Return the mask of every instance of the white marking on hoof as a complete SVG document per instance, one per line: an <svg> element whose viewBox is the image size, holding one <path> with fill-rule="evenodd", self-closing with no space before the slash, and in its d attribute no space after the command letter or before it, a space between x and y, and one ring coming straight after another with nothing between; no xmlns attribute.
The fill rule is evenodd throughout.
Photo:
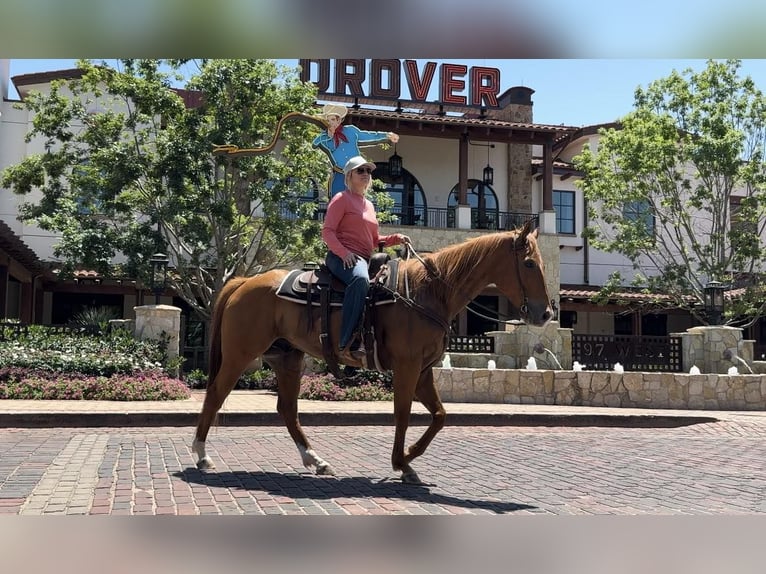
<svg viewBox="0 0 766 574"><path fill-rule="evenodd" d="M200 441L195 438L192 444L192 451L198 456L198 460L196 464L198 469L214 469L215 466L212 460L206 453L205 443L204 441Z"/></svg>
<svg viewBox="0 0 766 574"><path fill-rule="evenodd" d="M331 465L325 461L314 452L313 449L307 449L302 445L296 443L304 465L307 469L311 469L311 467L315 467L317 475L335 475L335 472Z"/></svg>

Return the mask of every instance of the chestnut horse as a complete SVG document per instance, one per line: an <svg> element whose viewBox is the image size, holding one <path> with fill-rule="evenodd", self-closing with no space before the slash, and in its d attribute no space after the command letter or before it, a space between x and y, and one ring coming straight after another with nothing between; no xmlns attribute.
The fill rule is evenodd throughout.
<svg viewBox="0 0 766 574"><path fill-rule="evenodd" d="M397 298L394 303L377 307L375 327L378 359L383 369L393 371L395 435L391 459L393 470L401 472L402 482L419 483L419 478L409 463L423 452L445 424L446 413L434 383L432 368L444 355L450 321L475 297L492 283L509 299L517 317L532 325L543 326L552 316L536 231L529 222L523 229L483 235L419 258L412 258L400 263ZM262 356L275 372L278 384L277 409L298 449L304 465L320 475L335 475L334 469L313 450L299 422L297 402L305 352L321 359L319 308L314 308L315 320L309 321L306 305L278 298L275 294L287 270L273 270L250 278L236 277L227 282L217 298L212 317L208 385L192 448L198 457L197 466L202 469L215 467L205 449L205 440L214 418L245 368L256 358ZM432 415L431 423L418 441L405 450L405 436L408 426L412 402L416 397ZM330 333L336 342L340 327L340 310L332 310Z"/></svg>

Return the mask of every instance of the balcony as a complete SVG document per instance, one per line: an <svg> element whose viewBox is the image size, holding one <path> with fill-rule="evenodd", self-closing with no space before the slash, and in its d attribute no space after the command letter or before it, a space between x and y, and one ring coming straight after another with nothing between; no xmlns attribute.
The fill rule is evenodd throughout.
<svg viewBox="0 0 766 574"><path fill-rule="evenodd" d="M382 225L409 226L438 229L456 228L456 211L455 207L443 208L408 207L395 206L392 212L394 219L389 222L382 223ZM523 226L530 219L536 220L537 214L526 212L507 212L492 210L482 210L471 208L471 229L482 230L508 230ZM280 208L281 216L289 220L294 220L298 217L285 201ZM317 208L312 219L322 222L326 211L326 202L317 202ZM300 199L299 203L306 203L312 200Z"/></svg>

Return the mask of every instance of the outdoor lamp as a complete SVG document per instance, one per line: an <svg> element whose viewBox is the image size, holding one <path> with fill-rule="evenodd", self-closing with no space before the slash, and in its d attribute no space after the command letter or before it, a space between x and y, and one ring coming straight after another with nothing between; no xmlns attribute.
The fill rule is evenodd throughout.
<svg viewBox="0 0 766 574"><path fill-rule="evenodd" d="M402 173L403 167L402 157L397 154L396 147L396 143L394 153L389 159L388 162L388 169L390 177L395 178L401 177Z"/></svg>
<svg viewBox="0 0 766 574"><path fill-rule="evenodd" d="M484 185L493 185L493 181L494 171L489 162L483 170L483 181Z"/></svg>
<svg viewBox="0 0 766 574"><path fill-rule="evenodd" d="M493 185L494 175L494 171L489 162L490 156L490 148L494 148L494 144L487 144L487 166L483 170L483 181L484 185L489 186Z"/></svg>
<svg viewBox="0 0 766 574"><path fill-rule="evenodd" d="M724 293L725 287L721 282L715 281L709 281L704 288L704 306L711 325L720 325L724 310Z"/></svg>
<svg viewBox="0 0 766 574"><path fill-rule="evenodd" d="M151 265L151 287L155 297L155 304L159 306L160 296L165 289L167 277L167 271L169 260L166 254L160 253L155 253L150 259L149 261Z"/></svg>

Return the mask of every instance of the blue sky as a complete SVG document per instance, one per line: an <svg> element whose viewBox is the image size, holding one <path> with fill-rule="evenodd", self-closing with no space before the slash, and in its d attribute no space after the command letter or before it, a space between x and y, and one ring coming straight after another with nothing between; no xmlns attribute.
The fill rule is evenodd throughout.
<svg viewBox="0 0 766 574"><path fill-rule="evenodd" d="M513 60L479 59L473 60L450 59L446 60L432 60L440 63L447 62L467 65L500 68L501 91L513 86L523 85L533 89L534 119L536 123L582 126L613 121L632 110L634 90L640 85L645 87L654 80L668 76L674 69L680 71L690 67L696 70L705 68L705 59L572 59L550 60L539 59ZM10 63L10 76L35 72L59 70L74 67L75 60L12 59ZM766 59L743 60L741 74L751 76L762 91L766 91ZM297 65L297 60L281 60L284 64ZM437 94L431 94L428 99L435 99Z"/></svg>

